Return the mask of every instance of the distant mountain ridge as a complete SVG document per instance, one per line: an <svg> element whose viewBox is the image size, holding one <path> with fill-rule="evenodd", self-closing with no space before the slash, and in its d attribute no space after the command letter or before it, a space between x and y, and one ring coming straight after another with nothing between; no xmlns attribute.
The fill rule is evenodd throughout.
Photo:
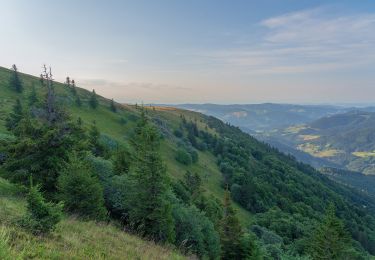
<svg viewBox="0 0 375 260"><path fill-rule="evenodd" d="M285 127L291 125L307 123L322 117L352 110L352 108L326 105L304 105L284 104L265 103L261 104L238 104L228 105L206 104L184 104L176 105L175 107L191 110L214 116L219 118L224 121L237 126L248 132L267 131L277 128Z"/></svg>
<svg viewBox="0 0 375 260"><path fill-rule="evenodd" d="M375 113L358 110L354 110L345 113L324 117L307 124L289 127L267 133L269 139L275 139L295 149L306 152L315 157L318 157L352 171L361 172L365 174L375 174Z"/></svg>

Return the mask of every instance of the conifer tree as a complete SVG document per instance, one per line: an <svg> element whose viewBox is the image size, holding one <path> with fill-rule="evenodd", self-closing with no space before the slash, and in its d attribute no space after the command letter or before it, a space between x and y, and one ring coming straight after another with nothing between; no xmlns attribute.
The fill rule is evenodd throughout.
<svg viewBox="0 0 375 260"><path fill-rule="evenodd" d="M236 215L236 211L234 209L231 204L230 193L227 188L224 195L223 212L223 217L220 223L220 237L222 248L222 259L241 259L240 257L242 249L242 244L241 246L242 240L243 232L239 221Z"/></svg>
<svg viewBox="0 0 375 260"><path fill-rule="evenodd" d="M71 86L71 81L69 75L68 77L67 75L65 84L69 87ZM73 81L74 83L74 80Z"/></svg>
<svg viewBox="0 0 375 260"><path fill-rule="evenodd" d="M77 106L80 107L82 106L82 103L80 98L78 94L75 101Z"/></svg>
<svg viewBox="0 0 375 260"><path fill-rule="evenodd" d="M89 104L92 109L96 109L98 106L98 101L97 99L95 90L93 90L90 97Z"/></svg>
<svg viewBox="0 0 375 260"><path fill-rule="evenodd" d="M71 89L73 94L76 95L77 93L76 88L76 84L74 79L72 80L71 81Z"/></svg>
<svg viewBox="0 0 375 260"><path fill-rule="evenodd" d="M21 93L23 90L23 86L19 75L18 70L15 64L12 67L12 72L9 83L10 87L10 88L19 93Z"/></svg>
<svg viewBox="0 0 375 260"><path fill-rule="evenodd" d="M65 208L70 212L92 219L101 220L105 219L107 213L104 204L104 200L103 189L97 177L93 176L88 166L84 164L77 155L73 154L69 165L58 178L58 189L60 193L60 198L64 203Z"/></svg>
<svg viewBox="0 0 375 260"><path fill-rule="evenodd" d="M105 148L104 146L100 141L100 132L97 126L95 121L93 121L93 123L89 131L88 136L89 146L92 152L95 156L103 156L105 152Z"/></svg>
<svg viewBox="0 0 375 260"><path fill-rule="evenodd" d="M345 229L344 225L340 219L336 217L335 210L335 206L331 203L327 209L325 217L323 221L317 228L315 232L311 241L311 245L310 254L313 260L343 259L347 250L350 249L350 238L348 233Z"/></svg>
<svg viewBox="0 0 375 260"><path fill-rule="evenodd" d="M162 241L173 242L175 237L171 205L167 202L167 193L170 188L165 166L161 159L159 151L160 143L160 137L158 131L148 121L142 109L142 115L135 130L135 134L133 138L132 143L135 149L134 159L135 171L131 176L134 185L130 202L129 220L131 226L142 235L157 241Z"/></svg>
<svg viewBox="0 0 375 260"><path fill-rule="evenodd" d="M62 211L63 205L62 203L56 204L45 201L42 194L39 189L39 186L32 186L27 196L27 212L25 217L21 221L21 225L29 230L33 233L39 235L48 233L54 230L56 226L62 218Z"/></svg>
<svg viewBox="0 0 375 260"><path fill-rule="evenodd" d="M15 129L23 117L23 108L21 103L19 99L17 99L15 105L13 106L13 110L10 114L6 119L6 123L5 123L7 130L9 130L10 131Z"/></svg>
<svg viewBox="0 0 375 260"><path fill-rule="evenodd" d="M34 105L38 102L38 97L36 91L35 86L36 85L32 84L31 91L28 97L28 102L30 107Z"/></svg>
<svg viewBox="0 0 375 260"><path fill-rule="evenodd" d="M124 174L129 172L130 162L130 153L127 152L124 148L120 148L114 155L114 163L113 161L114 170L115 174L119 175Z"/></svg>
<svg viewBox="0 0 375 260"><path fill-rule="evenodd" d="M38 114L33 117L26 114L12 131L17 137L15 144L10 149L8 153L8 158L4 166L9 174L9 179L26 184L32 175L35 183L40 184L43 192L48 196L52 196L56 190L57 179L61 171L69 161L70 152L83 150L84 144L83 136L81 127L71 121L67 112L55 102L55 97L52 85L52 78L51 71L47 72L45 67L43 78L47 87L47 94L42 108Z"/></svg>
<svg viewBox="0 0 375 260"><path fill-rule="evenodd" d="M110 110L115 113L117 112L117 108L113 99L112 98L110 105Z"/></svg>

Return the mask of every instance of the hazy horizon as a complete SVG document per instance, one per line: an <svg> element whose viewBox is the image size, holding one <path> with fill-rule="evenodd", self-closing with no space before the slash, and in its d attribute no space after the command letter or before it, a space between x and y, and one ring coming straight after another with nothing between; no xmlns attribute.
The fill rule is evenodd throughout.
<svg viewBox="0 0 375 260"><path fill-rule="evenodd" d="M309 104L374 104L375 88L375 2L371 1L274 1L194 1L182 2L160 1L156 2L142 1L67 1L56 3L40 0L34 1L19 0L3 3L0 21L3 25L0 29L1 35L8 35L0 41L1 66L9 68L15 63L20 71L39 76L43 64L51 65L56 79L62 82L67 75L76 80L78 86L91 90L119 102L175 104L189 103L242 104L266 103Z"/></svg>

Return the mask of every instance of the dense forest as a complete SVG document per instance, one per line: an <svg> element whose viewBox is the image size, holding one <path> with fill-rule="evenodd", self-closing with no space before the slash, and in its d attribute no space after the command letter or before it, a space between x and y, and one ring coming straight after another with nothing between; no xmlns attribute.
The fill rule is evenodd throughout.
<svg viewBox="0 0 375 260"><path fill-rule="evenodd" d="M10 224L36 237L57 236L59 223L67 216L75 216L83 221L114 222L119 229L165 246L174 248L186 256L195 256L202 259L367 259L375 254L375 200L365 194L334 182L311 167L298 162L294 159L244 133L240 129L224 123L216 118L182 110L150 106L123 105L77 87L76 82L68 77L63 84L54 81L51 70L45 67L40 78L20 74L14 64L12 70L1 69L0 77L1 101L0 154L0 176L15 185L26 202L26 212ZM11 251L14 244L9 243L0 245L0 257ZM220 171L219 176L213 174Z"/></svg>

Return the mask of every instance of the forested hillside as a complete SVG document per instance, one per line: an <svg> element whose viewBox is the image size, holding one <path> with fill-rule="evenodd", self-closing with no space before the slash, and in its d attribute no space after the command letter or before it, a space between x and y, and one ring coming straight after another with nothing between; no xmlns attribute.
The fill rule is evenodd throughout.
<svg viewBox="0 0 375 260"><path fill-rule="evenodd" d="M114 236L121 236L116 228L180 251L183 255L214 259L299 259L306 256L315 259L366 259L375 254L375 202L371 197L334 182L305 165L244 133L240 129L224 123L216 118L185 110L156 106L122 105L80 88L69 78L64 84L51 81L48 70L39 78L0 68L0 159L2 182L18 188L16 193L0 193L7 208L14 201L22 209L10 211L7 221L0 219L4 230L13 238L0 245L0 251L10 256L28 248L18 234L24 232L41 248L36 257L47 258L41 236L61 244L67 231L67 221L80 221L74 225L91 225L94 233L96 226L113 231ZM91 249L87 251L72 251L68 257L90 257ZM114 252L106 252L108 258L115 258ZM74 235L74 239L86 241L84 237ZM115 223L107 228L105 222ZM147 254L133 257L147 258ZM180 256L168 250L176 258ZM98 244L107 242L98 239ZM330 248L327 255L327 240Z"/></svg>
<svg viewBox="0 0 375 260"><path fill-rule="evenodd" d="M324 117L304 125L299 125L275 131L269 133L268 139L278 140L286 145L299 150L321 160L320 165L338 167L366 174L375 174L375 133L375 113L356 110L345 113Z"/></svg>

